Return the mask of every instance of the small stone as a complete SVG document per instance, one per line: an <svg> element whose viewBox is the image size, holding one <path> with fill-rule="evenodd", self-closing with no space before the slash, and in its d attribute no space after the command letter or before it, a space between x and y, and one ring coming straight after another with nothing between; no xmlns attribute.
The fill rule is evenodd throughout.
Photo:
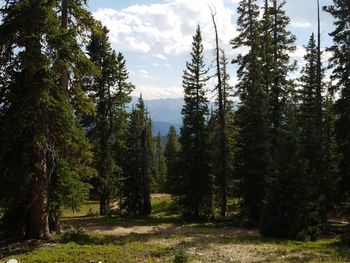
<svg viewBox="0 0 350 263"><path fill-rule="evenodd" d="M19 262L15 259L11 259L7 261L5 262L7 263L17 263Z"/></svg>

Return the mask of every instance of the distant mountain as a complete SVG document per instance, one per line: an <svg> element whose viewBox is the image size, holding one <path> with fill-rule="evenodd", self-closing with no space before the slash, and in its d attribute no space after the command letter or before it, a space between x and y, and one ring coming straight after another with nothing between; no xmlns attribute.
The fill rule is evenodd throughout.
<svg viewBox="0 0 350 263"><path fill-rule="evenodd" d="M182 117L181 112L184 102L184 98L177 98L171 99L167 99L163 99L145 100L145 104L153 122L153 136L157 135L159 131L162 136L166 136L171 125L175 126L178 133L182 124ZM132 100L130 108L134 105L136 105L139 97L132 97ZM214 107L214 103L209 103L209 108Z"/></svg>
<svg viewBox="0 0 350 263"><path fill-rule="evenodd" d="M183 98L177 98L173 99L165 99L145 100L145 104L153 122L153 134L156 135L160 132L162 136L168 135L167 134L170 126L173 125L177 129L178 133L182 123L181 109L184 103ZM131 105L135 105L138 99L137 97L132 97Z"/></svg>

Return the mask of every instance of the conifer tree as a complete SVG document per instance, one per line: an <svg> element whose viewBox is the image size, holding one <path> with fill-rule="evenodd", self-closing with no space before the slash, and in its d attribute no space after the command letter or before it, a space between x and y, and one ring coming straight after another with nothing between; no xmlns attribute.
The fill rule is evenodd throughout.
<svg viewBox="0 0 350 263"><path fill-rule="evenodd" d="M152 143L152 128L150 120L147 116L144 102L141 95L136 106L130 114L128 125L126 145L127 147L122 164L123 172L121 198L121 207L125 212L127 214L133 216L141 216L151 214L150 189L150 160L154 157L151 156L149 151Z"/></svg>
<svg viewBox="0 0 350 263"><path fill-rule="evenodd" d="M165 191L166 171L166 166L163 147L162 138L160 132L158 132L158 134L155 139L155 148L154 157L155 173L153 176L153 181L154 187L153 192L163 193Z"/></svg>
<svg viewBox="0 0 350 263"><path fill-rule="evenodd" d="M237 10L239 15L237 23L239 35L231 41L232 47L235 49L244 47L249 49L247 54L240 54L234 62L238 64L238 69L237 74L239 82L237 86L239 95L241 102L236 113L236 124L238 129L237 140L237 150L235 158L236 163L235 174L240 181L239 189L239 193L242 200L241 205L243 213L250 224L257 225L260 219L260 214L263 204L263 199L265 195L265 180L269 157L268 106L267 94L263 86L262 67L261 60L259 60L260 51L260 36L258 22L259 10L255 0L241 0Z"/></svg>
<svg viewBox="0 0 350 263"><path fill-rule="evenodd" d="M118 101L117 92L114 88L117 82L118 74L117 54L110 47L108 36L108 31L106 27L101 27L99 31L95 30L93 31L90 42L87 48L90 59L98 70L99 74L90 79L89 84L90 95L96 106L96 115L91 120L88 127L93 127L88 131L88 136L94 147L94 162L98 175L96 188L97 187L100 200L100 214L104 215L108 213L110 200L116 194L118 182L118 165L113 157L113 142L116 138L116 134L117 106Z"/></svg>
<svg viewBox="0 0 350 263"><path fill-rule="evenodd" d="M177 185L178 187L180 183L179 180L179 157L180 147L177 136L176 128L173 126L171 126L168 133L167 138L164 154L166 164L166 168L167 172L165 192L170 194L175 195L179 192L178 191Z"/></svg>
<svg viewBox="0 0 350 263"><path fill-rule="evenodd" d="M283 9L286 2L285 0L270 0L271 6L267 0L265 2L261 34L261 45L263 48L261 53L262 59L265 91L268 92L269 102L269 118L270 138L271 144L270 151L274 152L274 143L276 142L279 125L282 121L285 103L288 97L294 88L293 81L288 78L288 74L296 68L295 62L291 63L290 55L296 48L294 44L295 38L287 28L290 22L290 18L286 14L284 9Z"/></svg>
<svg viewBox="0 0 350 263"><path fill-rule="evenodd" d="M337 140L340 152L339 169L340 180L339 185L339 189L343 196L343 198L349 198L350 180L350 76L350 52L348 40L350 33L349 23L350 15L350 5L348 1L344 0L334 0L332 5L323 8L334 17L335 30L330 35L333 39L333 44L329 49L332 53L332 57L330 61L333 68L333 73L331 78L334 82L335 91L340 93L340 98L335 103L335 111L338 116L336 123L336 128Z"/></svg>
<svg viewBox="0 0 350 263"><path fill-rule="evenodd" d="M206 217L212 215L213 182L209 167L209 146L209 137L206 120L206 116L208 113L208 102L205 96L205 85L208 78L207 73L203 59L203 47L200 27L198 25L193 39L191 57L191 61L186 63L186 68L183 75L183 85L185 93L185 103L182 109L183 123L180 140L181 148L181 185L179 195L179 200L185 216L195 219L202 217Z"/></svg>
<svg viewBox="0 0 350 263"><path fill-rule="evenodd" d="M213 152L214 166L216 177L216 182L219 190L218 194L220 207L220 212L221 216L225 216L227 211L227 199L229 192L229 183L233 177L234 147L236 132L236 128L234 124L233 101L232 102L233 94L233 88L229 83L230 77L227 70L228 61L223 50L221 50L220 53L219 62L221 95L217 97L215 102L218 107L221 100L221 110L223 113L224 125L222 125L222 121L220 121L220 107L212 111L209 123L209 129L211 132L210 141ZM223 142L225 144L224 151L222 147ZM222 169L225 169L224 177ZM224 126L224 132L221 130ZM223 135L225 139L221 139ZM224 158L226 162L222 162ZM217 89L219 89L218 85Z"/></svg>
<svg viewBox="0 0 350 263"><path fill-rule="evenodd" d="M89 76L95 74L93 65L87 57L85 53L85 44L87 41L87 33L91 31L95 24L95 20L87 9L87 1L83 0L61 0L56 2L55 14L58 16L59 23L58 27L60 36L54 39L54 48L56 52L53 58L53 63L54 69L59 75L57 82L62 91L62 93L68 100L73 108L77 128L82 130L81 117L85 115L91 116L95 113L95 109L91 99L87 96L87 92L83 89L82 80L85 76ZM51 177L50 190L49 211L50 231L60 231L60 219L62 206L66 206L65 202L61 202L64 195L67 195L65 187L68 184L59 184L59 179L57 174L54 170ZM68 207L75 209L74 201Z"/></svg>
<svg viewBox="0 0 350 263"><path fill-rule="evenodd" d="M300 91L300 117L301 143L303 144L304 152L304 156L308 162L307 172L311 176L313 188L309 189L313 191L315 204L317 201L321 209L319 216L323 218L324 223L326 223L326 206L325 201L326 189L327 187L323 179L323 173L325 169L323 165L323 152L324 148L323 141L319 136L322 136L323 126L322 113L319 113L319 104L321 104L321 111L322 111L323 99L319 85L318 78L323 76L323 71L319 59L319 50L313 33L306 48L306 55L304 57L306 64L302 71L302 75L300 79L302 87ZM321 114L321 125L318 121ZM321 67L319 71L319 66Z"/></svg>
<svg viewBox="0 0 350 263"><path fill-rule="evenodd" d="M5 209L5 219L3 223L8 223L18 229L23 229L27 238L49 238L49 212L52 206L56 212L58 207L65 206L76 208L87 196L89 188L82 182L82 178L91 175L92 171L87 165L92 156L87 142L75 118L71 105L58 84L59 75L53 68L56 46L62 36L59 30L59 20L55 13L56 3L38 0L7 2L1 12L3 19L0 29L2 37L0 41L0 48L5 65L10 63L9 58L15 58L10 79L10 85L0 87L6 94L5 103L2 113L1 120L4 143L1 148L0 161L2 168L0 175L2 193L1 198L2 204ZM53 184L58 187L53 189Z"/></svg>
<svg viewBox="0 0 350 263"><path fill-rule="evenodd" d="M324 195L322 201L322 208L326 215L326 216L333 212L336 207L341 199L341 195L338 190L339 188L339 151L336 138L336 125L337 115L335 114L334 103L334 96L330 82L328 85L329 87L324 99L323 124L323 140L322 140L324 149L323 151L324 157L323 155L325 166L324 164L322 191Z"/></svg>
<svg viewBox="0 0 350 263"><path fill-rule="evenodd" d="M261 221L259 228L262 235L268 237L297 239L300 240L315 240L320 233L320 221L318 205L318 200L314 200L313 181L312 175L307 172L307 162L303 155L303 150L302 145L298 139L298 123L295 116L296 114L295 106L291 105L286 114L286 120L283 122L279 132L276 150L272 160L267 186L266 197L264 208Z"/></svg>

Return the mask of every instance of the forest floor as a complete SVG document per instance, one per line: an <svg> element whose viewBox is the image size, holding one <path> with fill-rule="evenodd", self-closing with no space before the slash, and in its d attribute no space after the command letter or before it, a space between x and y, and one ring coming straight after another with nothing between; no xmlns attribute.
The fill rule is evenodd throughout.
<svg viewBox="0 0 350 263"><path fill-rule="evenodd" d="M307 262L350 262L350 248L341 246L336 235L324 237L316 242L308 242L286 241L262 238L256 229L236 227L227 223L186 223L178 216L170 212L171 200L170 196L156 195L152 200L154 213L151 217L135 219L123 219L116 216L106 217L97 216L98 206L97 202L90 202L78 212L65 211L63 221L66 231L66 235L54 237L50 242L38 242L30 241L23 243L8 244L0 249L0 262L6 262L9 258L14 258L21 262L117 262L123 263L128 262L173 262L175 256L182 253L188 256L190 262Z"/></svg>

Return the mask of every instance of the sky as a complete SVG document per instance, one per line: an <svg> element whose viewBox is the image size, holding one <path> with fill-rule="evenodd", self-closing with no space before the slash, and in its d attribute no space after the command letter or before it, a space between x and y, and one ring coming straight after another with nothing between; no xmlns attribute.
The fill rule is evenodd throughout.
<svg viewBox="0 0 350 263"><path fill-rule="evenodd" d="M209 6L215 10L221 48L225 50L227 56L230 61L245 50L233 50L228 42L237 35L236 27L238 0L89 0L88 5L95 18L101 21L109 30L109 35L112 47L118 52L122 52L126 59L131 81L135 84L136 89L132 95L139 96L142 92L143 98L148 99L177 98L183 96L182 75L186 65L186 61L190 59L190 55L192 39L197 24L201 25L206 65L210 65L214 59L214 30L211 19ZM292 19L288 28L297 38L296 44L297 48L295 53L290 58L298 61L299 71L302 67L302 58L305 53L304 47L307 43L312 32L317 32L317 19L316 0L287 0L285 7L287 15ZM321 37L323 49L331 45L332 41L328 34L333 31L333 19L329 14L321 12ZM235 66L230 64L229 69L232 84L237 83ZM212 79L207 86L208 91L213 89L216 81ZM321 6L330 5L333 0L320 0ZM323 61L327 63L330 53L324 52Z"/></svg>

